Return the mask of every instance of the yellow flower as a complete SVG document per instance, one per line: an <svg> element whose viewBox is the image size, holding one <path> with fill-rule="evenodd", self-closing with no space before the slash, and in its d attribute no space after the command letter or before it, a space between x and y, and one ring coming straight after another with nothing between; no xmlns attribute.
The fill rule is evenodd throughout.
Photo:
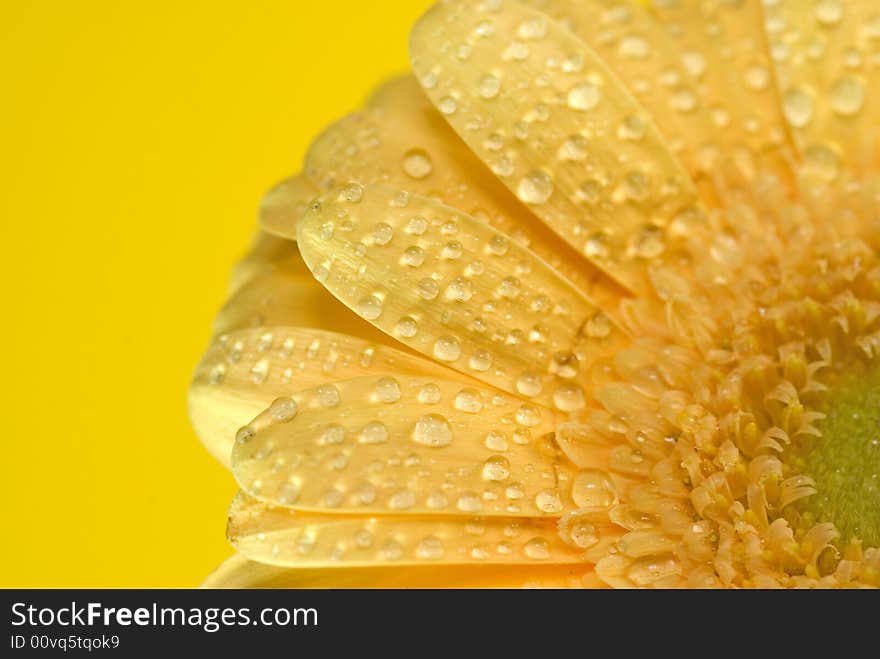
<svg viewBox="0 0 880 659"><path fill-rule="evenodd" d="M873 0L718 0L656 0L651 8L607 0L477 0L439 3L416 24L410 40L414 75L385 84L362 111L331 126L312 144L301 174L277 186L264 200L258 242L235 274L231 298L215 322L216 337L198 368L190 395L192 421L208 449L230 466L242 489L229 512L228 536L240 554L208 579L206 585L803 587L878 586L880 577L880 15Z"/></svg>

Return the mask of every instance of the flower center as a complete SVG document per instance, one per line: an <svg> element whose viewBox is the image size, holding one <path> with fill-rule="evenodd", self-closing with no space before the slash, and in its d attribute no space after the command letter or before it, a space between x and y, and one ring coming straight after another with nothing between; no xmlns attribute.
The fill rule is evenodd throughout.
<svg viewBox="0 0 880 659"><path fill-rule="evenodd" d="M841 534L840 543L845 544L856 538L868 546L880 546L880 363L865 367L857 361L858 366L850 369L832 385L823 411L827 416L817 424L822 437L811 437L794 447L794 462L798 469L815 480L817 493L803 500L800 505L800 514L817 522L832 522Z"/></svg>

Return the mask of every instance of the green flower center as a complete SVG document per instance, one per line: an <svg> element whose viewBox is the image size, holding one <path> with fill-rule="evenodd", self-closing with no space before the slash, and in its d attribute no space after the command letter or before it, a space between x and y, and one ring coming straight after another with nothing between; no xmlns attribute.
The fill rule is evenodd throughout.
<svg viewBox="0 0 880 659"><path fill-rule="evenodd" d="M800 506L800 513L819 522L832 522L841 534L840 543L844 545L857 538L866 546L880 546L880 363L851 369L834 382L822 410L827 416L817 424L822 436L799 442L795 449L795 466L815 480L817 493L804 500Z"/></svg>

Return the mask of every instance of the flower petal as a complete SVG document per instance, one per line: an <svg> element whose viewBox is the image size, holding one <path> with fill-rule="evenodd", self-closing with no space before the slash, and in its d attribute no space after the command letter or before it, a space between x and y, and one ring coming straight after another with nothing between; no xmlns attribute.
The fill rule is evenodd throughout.
<svg viewBox="0 0 880 659"><path fill-rule="evenodd" d="M261 228L267 233L295 241L296 223L304 212L309 202L320 192L307 176L301 174L282 180L271 188L262 198L259 211L259 220Z"/></svg>
<svg viewBox="0 0 880 659"><path fill-rule="evenodd" d="M877 55L880 42L880 12L874 0L825 0L807 3L800 0L780 0L766 4L768 33L783 99L783 109L803 155L808 175L816 182L832 182L846 167L857 175L876 168L880 162L880 62Z"/></svg>
<svg viewBox="0 0 880 659"><path fill-rule="evenodd" d="M560 272L594 300L611 308L626 292L582 257L526 210L456 135L432 104L413 77L407 76L388 82L378 91L367 108L332 125L313 143L306 158L306 171L326 190L353 180L364 184L383 182L410 192L432 197L463 212L487 221L492 227L527 247Z"/></svg>
<svg viewBox="0 0 880 659"><path fill-rule="evenodd" d="M276 402L239 432L233 452L233 473L244 491L268 502L307 511L366 514L429 514L522 517L559 516L570 501L570 466L552 444L552 434L556 421L554 413L510 396L470 387L464 383L424 377L361 377L300 392Z"/></svg>
<svg viewBox="0 0 880 659"><path fill-rule="evenodd" d="M263 231L259 231L254 238L251 247L245 255L234 267L230 279L229 292L231 296L251 280L265 270L275 264L295 257L298 253L294 241L277 237Z"/></svg>
<svg viewBox="0 0 880 659"><path fill-rule="evenodd" d="M678 246L678 234L686 229L674 219L692 218L698 195L688 175L670 151L650 117L589 47L543 14L512 1L500 6L467 2L438 3L414 26L410 47L413 66L429 96L459 135L508 187L561 237L622 284L637 293L647 292L646 266L660 256L669 256ZM696 227L689 221L687 231L692 234Z"/></svg>
<svg viewBox="0 0 880 659"><path fill-rule="evenodd" d="M239 329L274 326L298 326L337 331L342 327L349 334L380 343L391 343L386 336L361 319L327 292L314 278L301 258L294 242L285 240L288 246L286 253L253 269L250 275L225 304L214 321L214 335L222 335Z"/></svg>
<svg viewBox="0 0 880 659"><path fill-rule="evenodd" d="M237 550L252 560L288 567L371 566L379 564L398 565L429 564L439 565L462 564L550 564L583 563L582 553L562 542L557 533L555 520L533 520L526 518L491 518L395 516L348 516L303 512L269 505L241 492L232 502L226 536Z"/></svg>
<svg viewBox="0 0 880 659"><path fill-rule="evenodd" d="M317 570L310 568L285 568L254 562L238 554L223 562L202 584L202 588L457 588L567 588L602 587L588 566L564 565L485 566L469 565L427 565L411 566L339 567Z"/></svg>
<svg viewBox="0 0 880 659"><path fill-rule="evenodd" d="M400 192L384 186L350 184L339 192L327 194L314 204L299 225L298 244L312 272L334 295L374 325L409 346L457 370L492 385L571 412L584 407L584 392L574 378L584 379L587 364L620 345L625 338L607 316L533 254L477 220L427 198Z"/></svg>
<svg viewBox="0 0 880 659"><path fill-rule="evenodd" d="M439 365L390 347L347 335L308 328L268 326L242 329L223 334L214 339L197 367L189 391L189 412L192 423L203 444L225 465L230 465L232 445L237 431L270 405L272 401L293 391L315 387L335 380L375 374L397 374L448 376L452 373Z"/></svg>

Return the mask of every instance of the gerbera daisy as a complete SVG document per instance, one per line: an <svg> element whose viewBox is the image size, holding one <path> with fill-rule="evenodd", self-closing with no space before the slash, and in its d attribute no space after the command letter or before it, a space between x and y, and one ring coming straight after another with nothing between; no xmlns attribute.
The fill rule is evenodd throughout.
<svg viewBox="0 0 880 659"><path fill-rule="evenodd" d="M312 145L300 174L271 190L261 207L261 235L234 277L233 292L215 324L216 337L196 372L190 395L192 420L205 445L231 468L242 489L229 512L228 536L239 553L208 580L207 585L480 585L714 587L878 586L880 580L880 11L871 0L656 0L651 7L609 0L453 1L437 5L415 25L410 42L414 74L385 84L362 111L328 128Z"/></svg>

